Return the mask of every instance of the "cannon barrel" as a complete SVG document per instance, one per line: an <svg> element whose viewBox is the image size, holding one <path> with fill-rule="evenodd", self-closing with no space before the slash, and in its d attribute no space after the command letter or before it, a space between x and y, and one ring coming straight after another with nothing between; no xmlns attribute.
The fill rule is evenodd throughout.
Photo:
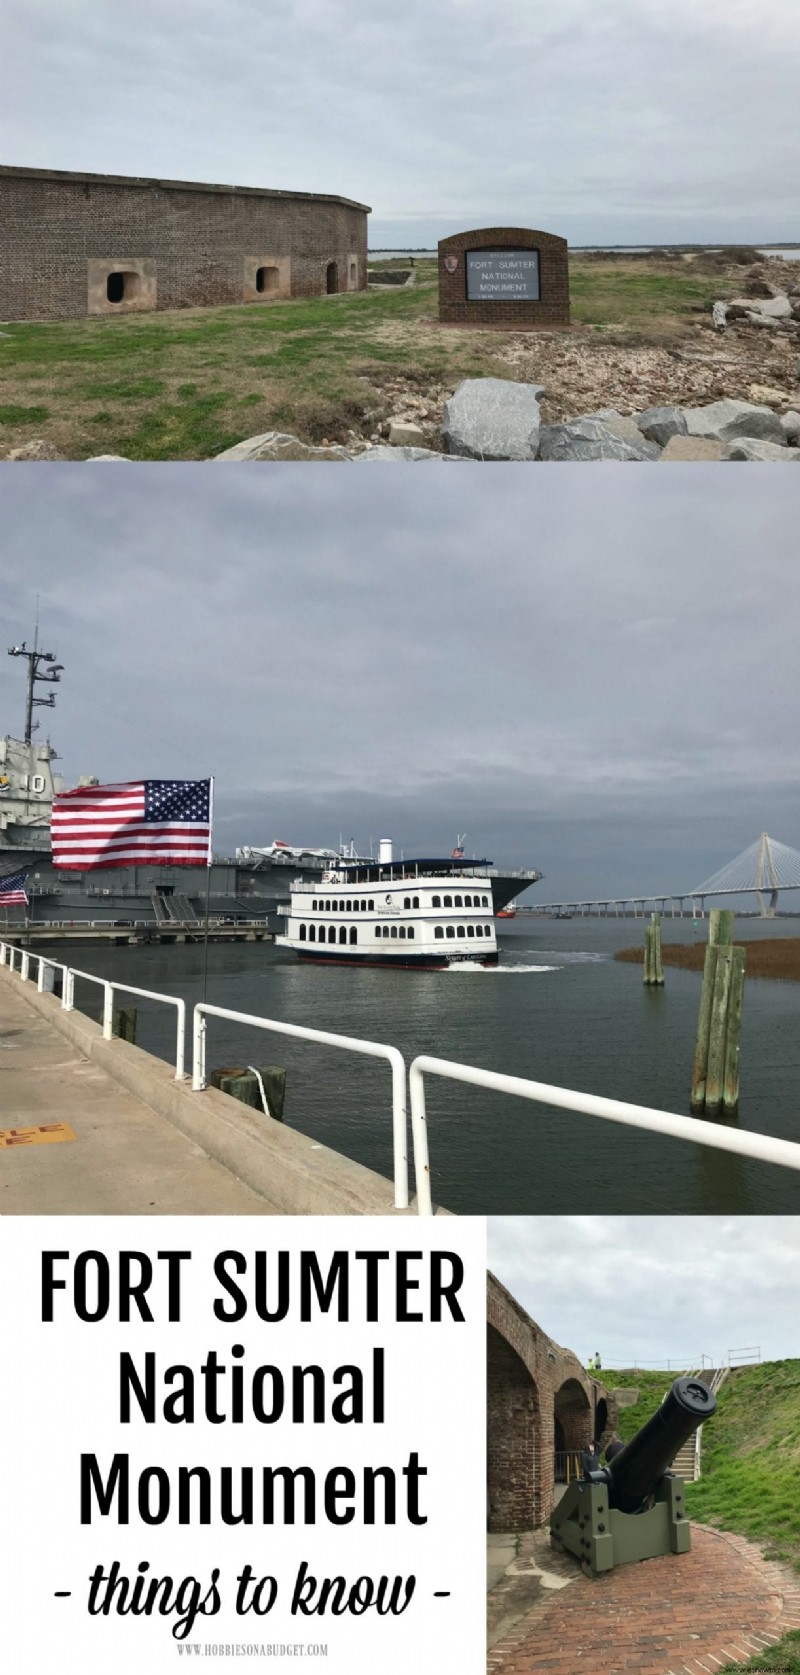
<svg viewBox="0 0 800 1675"><path fill-rule="evenodd" d="M671 1465L681 1447L698 1427L716 1411L716 1399L709 1387L697 1378L684 1377L675 1380L656 1413L645 1423L632 1439L602 1472L608 1487L609 1505L625 1513L636 1513L642 1509Z"/></svg>

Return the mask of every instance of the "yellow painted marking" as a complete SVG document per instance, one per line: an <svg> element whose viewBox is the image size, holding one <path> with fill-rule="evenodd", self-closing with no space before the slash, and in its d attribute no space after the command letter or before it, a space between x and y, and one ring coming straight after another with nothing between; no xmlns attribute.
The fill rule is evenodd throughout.
<svg viewBox="0 0 800 1675"><path fill-rule="evenodd" d="M72 1128L63 1122L17 1129L0 1130L0 1148L6 1148L75 1140L76 1136Z"/></svg>

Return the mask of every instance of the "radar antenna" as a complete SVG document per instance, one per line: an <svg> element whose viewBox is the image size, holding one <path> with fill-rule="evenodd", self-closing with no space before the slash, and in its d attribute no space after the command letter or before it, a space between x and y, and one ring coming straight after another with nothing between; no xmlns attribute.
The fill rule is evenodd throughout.
<svg viewBox="0 0 800 1675"><path fill-rule="evenodd" d="M60 682L63 666L55 661L55 654L38 650L38 619L33 649L29 651L25 641L8 649L8 655L25 658L28 664L26 713L24 742L30 746L35 726L33 719L34 707L55 707L56 694L52 691L45 697L36 696L36 686L46 684L50 685Z"/></svg>

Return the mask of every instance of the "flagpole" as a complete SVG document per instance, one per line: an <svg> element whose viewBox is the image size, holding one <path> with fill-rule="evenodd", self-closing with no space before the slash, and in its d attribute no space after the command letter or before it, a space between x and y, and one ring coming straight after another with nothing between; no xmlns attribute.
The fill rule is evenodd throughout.
<svg viewBox="0 0 800 1675"><path fill-rule="evenodd" d="M209 778L209 841L205 906L204 937L203 982L202 999L204 1003L207 998L208 966L210 899L211 876L213 860L213 807L214 775Z"/></svg>

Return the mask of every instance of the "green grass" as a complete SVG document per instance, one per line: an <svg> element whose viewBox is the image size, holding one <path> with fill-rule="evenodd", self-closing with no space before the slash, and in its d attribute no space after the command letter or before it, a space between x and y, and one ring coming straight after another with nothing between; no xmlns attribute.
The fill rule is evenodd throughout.
<svg viewBox="0 0 800 1675"><path fill-rule="evenodd" d="M745 1663L728 1664L718 1671L717 1675L755 1675L757 1672L770 1672L770 1675L800 1675L800 1631L792 1631L767 1650L759 1653Z"/></svg>
<svg viewBox="0 0 800 1675"><path fill-rule="evenodd" d="M18 426L44 422L49 416L49 408L42 406L32 406L12 405L0 406L0 424L10 426Z"/></svg>
<svg viewBox="0 0 800 1675"><path fill-rule="evenodd" d="M13 448L30 438L32 426L65 457L83 458L95 452L100 412L105 430L103 450L139 459L202 458L216 454L245 436L274 428L290 430L307 442L346 442L349 430L367 438L394 408L385 386L393 378L423 392L435 384L451 390L463 377L509 376L508 365L496 357L504 337L438 329L435 263L418 263L414 287L266 304L58 322L10 324L0 357L0 423L3 448ZM693 310L729 293L735 282L675 260L602 261L574 259L571 270L574 320L599 332L621 332L636 340L666 342L692 328Z"/></svg>
<svg viewBox="0 0 800 1675"><path fill-rule="evenodd" d="M717 1412L704 1428L702 1446L702 1477L697 1483L687 1485L687 1510L695 1519L742 1535L761 1546L767 1558L787 1562L800 1572L800 1501L797 1490L800 1467L800 1360L787 1360L734 1370L719 1391ZM654 1411L675 1374L650 1372L626 1374L603 1370L602 1377L608 1388L637 1385L641 1396L636 1406L620 1410L620 1436L626 1441Z"/></svg>

